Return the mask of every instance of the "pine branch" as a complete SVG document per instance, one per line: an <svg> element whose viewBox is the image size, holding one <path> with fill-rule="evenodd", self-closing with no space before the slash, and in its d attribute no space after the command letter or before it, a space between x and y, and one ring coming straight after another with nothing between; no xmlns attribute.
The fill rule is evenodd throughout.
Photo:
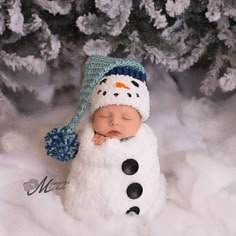
<svg viewBox="0 0 236 236"><path fill-rule="evenodd" d="M233 6L231 5L225 7L224 11L224 15L232 18L236 21L236 4L234 0L233 4L235 4Z"/></svg>
<svg viewBox="0 0 236 236"><path fill-rule="evenodd" d="M179 71L183 71L189 68L199 61L200 59L206 51L208 46L211 42L212 37L210 33L209 32L206 36L201 39L199 45L198 45L193 48L192 49L189 54L185 56L180 58L179 63L178 70L177 68L174 70Z"/></svg>
<svg viewBox="0 0 236 236"><path fill-rule="evenodd" d="M103 38L95 40L92 39L88 40L84 46L83 47L83 51L84 51L86 55L90 56L95 55L102 55L106 56L110 54L112 50L110 43Z"/></svg>
<svg viewBox="0 0 236 236"><path fill-rule="evenodd" d="M234 49L236 46L236 27L231 27L229 21L230 20L226 17L221 17L221 19L217 22L218 34L218 38L223 41L224 41L226 46L229 48Z"/></svg>
<svg viewBox="0 0 236 236"><path fill-rule="evenodd" d="M26 35L30 33L38 31L42 26L42 19L38 16L39 15L35 13L31 15L33 16L32 17L29 22L25 23L23 27L24 34Z"/></svg>
<svg viewBox="0 0 236 236"><path fill-rule="evenodd" d="M18 87L14 90L10 87L3 83L1 84L0 82L0 89L4 95L11 104L13 104L16 109L20 112L32 112L39 109L43 107L45 105L40 101L38 99L37 94L34 90L30 89L25 88L27 87L22 86Z"/></svg>
<svg viewBox="0 0 236 236"><path fill-rule="evenodd" d="M192 48L191 42L192 44L193 40L191 40L191 34L193 30L192 29L187 27L186 23L182 20L184 19L180 19L176 21L172 26L168 27L161 33L162 39L170 45L175 45L175 50L178 51L179 55L180 56L184 55L189 52Z"/></svg>
<svg viewBox="0 0 236 236"><path fill-rule="evenodd" d="M24 18L22 13L21 12L21 1L19 0L8 0L7 3L7 9L9 16L8 24L8 28L14 32L21 35L24 35L23 27L24 23Z"/></svg>
<svg viewBox="0 0 236 236"><path fill-rule="evenodd" d="M122 4L118 6L118 7L120 14L114 18L111 18L111 19L107 21L107 19L101 17L97 17L97 15L95 14L88 13L88 15L79 16L76 22L77 26L80 30L82 32L88 35L95 34L109 34L113 36L116 36L122 33L122 31L128 21L130 14L132 5L132 1L130 0L120 0ZM102 4L100 4L102 9L104 10L106 9L102 8Z"/></svg>
<svg viewBox="0 0 236 236"><path fill-rule="evenodd" d="M162 12L162 9L158 10L155 10L155 8L153 0L141 0L140 7L140 8L144 7L147 13L150 17L153 21L154 19L154 24L153 24L156 29L161 29L166 27L167 25L167 20L165 15L160 13Z"/></svg>
<svg viewBox="0 0 236 236"><path fill-rule="evenodd" d="M121 5L120 6L120 15L113 19L112 19L107 23L106 28L106 32L111 35L113 36L117 36L121 34L122 32L122 31L128 22L129 21L129 17L131 12L132 5L132 1L130 0L123 0L123 4Z"/></svg>
<svg viewBox="0 0 236 236"><path fill-rule="evenodd" d="M25 69L30 72L39 74L43 73L46 69L46 65L45 61L39 58L35 58L34 56L30 55L26 57L21 57L16 55L16 53L14 53L10 54L2 50L0 52L1 59L4 63L5 65L9 67L14 71L18 70Z"/></svg>
<svg viewBox="0 0 236 236"><path fill-rule="evenodd" d="M71 2L74 0L69 0L65 1L61 0L33 0L34 2L45 10L54 15L59 14L64 15L68 14L71 10L72 6L71 7Z"/></svg>
<svg viewBox="0 0 236 236"><path fill-rule="evenodd" d="M212 96L218 86L218 78L220 74L220 72L224 64L224 57L220 49L218 49L217 53L215 56L215 60L210 67L205 79L203 80L201 84L200 91L207 96Z"/></svg>
<svg viewBox="0 0 236 236"><path fill-rule="evenodd" d="M130 42L127 48L126 52L128 53L127 58L139 61L141 62L143 59L145 55L145 51L143 49L143 45L139 37L139 35L137 31L133 31L129 37L129 40Z"/></svg>
<svg viewBox="0 0 236 236"><path fill-rule="evenodd" d="M178 71L180 72L185 70L189 68L197 62L204 53L205 52L210 40L210 35L208 34L200 41L199 45L194 48L186 55L179 58L179 55L176 53L172 53L172 55L166 55L165 52L164 52L157 48L151 46L145 45L144 46L144 47L146 51L146 57L150 58L151 62L155 62L157 64L161 63L162 64L168 69L172 71Z"/></svg>
<svg viewBox="0 0 236 236"><path fill-rule="evenodd" d="M219 86L222 90L223 92L227 92L232 91L236 89L236 69L234 68L227 68L227 70L225 74L219 79Z"/></svg>
<svg viewBox="0 0 236 236"><path fill-rule="evenodd" d="M166 5L166 10L169 16L174 17L178 16L184 13L184 12L190 5L190 0L174 0L176 1L171 0L167 0Z"/></svg>
<svg viewBox="0 0 236 236"><path fill-rule="evenodd" d="M96 34L102 33L102 31L105 31L104 24L103 20L98 18L95 14L93 14L89 13L88 15L84 15L77 18L76 24L80 31L87 35Z"/></svg>
<svg viewBox="0 0 236 236"><path fill-rule="evenodd" d="M53 35L44 21L41 28L41 32L38 35L39 47L41 56L47 61L57 58L58 55L61 47L61 44L57 37L58 36Z"/></svg>
<svg viewBox="0 0 236 236"><path fill-rule="evenodd" d="M17 80L13 81L7 77L7 75L2 71L0 71L0 87L2 83L3 84L7 87L11 89L14 92L18 90L16 89L20 89L20 85L15 81Z"/></svg>
<svg viewBox="0 0 236 236"><path fill-rule="evenodd" d="M95 4L98 9L104 13L111 19L113 19L119 16L120 12L120 7L124 2L124 0L114 0L116 1L108 0L95 0Z"/></svg>
<svg viewBox="0 0 236 236"><path fill-rule="evenodd" d="M222 5L223 7L224 2L220 0L207 0L209 1L207 7L207 12L205 14L207 18L208 18L210 22L212 22L216 21L220 19L222 13L221 10Z"/></svg>

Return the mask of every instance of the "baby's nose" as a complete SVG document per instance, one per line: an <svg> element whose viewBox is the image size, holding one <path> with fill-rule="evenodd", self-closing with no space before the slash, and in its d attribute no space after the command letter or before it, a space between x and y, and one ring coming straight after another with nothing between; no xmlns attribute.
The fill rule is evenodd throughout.
<svg viewBox="0 0 236 236"><path fill-rule="evenodd" d="M113 125L119 125L119 119L117 118L112 118L111 121L111 125L115 126Z"/></svg>

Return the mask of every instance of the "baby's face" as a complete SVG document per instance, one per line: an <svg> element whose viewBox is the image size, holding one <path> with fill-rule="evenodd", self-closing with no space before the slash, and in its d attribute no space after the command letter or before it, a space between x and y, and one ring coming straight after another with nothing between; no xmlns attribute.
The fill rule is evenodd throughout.
<svg viewBox="0 0 236 236"><path fill-rule="evenodd" d="M141 117L137 110L132 107L125 105L108 105L95 111L94 115L93 116L93 129L98 133L106 137L121 139L126 138L131 136L135 136L141 124Z"/></svg>

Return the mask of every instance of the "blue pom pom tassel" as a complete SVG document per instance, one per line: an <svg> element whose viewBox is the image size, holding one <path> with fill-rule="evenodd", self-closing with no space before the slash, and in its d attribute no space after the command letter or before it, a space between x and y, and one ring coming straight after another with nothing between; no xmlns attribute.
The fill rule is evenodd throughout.
<svg viewBox="0 0 236 236"><path fill-rule="evenodd" d="M55 128L48 133L47 134L45 138L45 148L48 156L50 156L60 161L68 161L74 158L76 155L78 151L79 145L78 139L78 135L72 131L72 130L67 127L61 127L59 128Z"/></svg>

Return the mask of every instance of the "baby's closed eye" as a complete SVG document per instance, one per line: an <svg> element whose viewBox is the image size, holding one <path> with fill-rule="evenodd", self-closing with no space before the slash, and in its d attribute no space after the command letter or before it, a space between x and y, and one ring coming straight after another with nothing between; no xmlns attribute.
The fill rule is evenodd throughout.
<svg viewBox="0 0 236 236"><path fill-rule="evenodd" d="M100 118L109 118L111 116L109 115L100 115Z"/></svg>
<svg viewBox="0 0 236 236"><path fill-rule="evenodd" d="M132 117L124 116L121 118L124 120L132 120Z"/></svg>

